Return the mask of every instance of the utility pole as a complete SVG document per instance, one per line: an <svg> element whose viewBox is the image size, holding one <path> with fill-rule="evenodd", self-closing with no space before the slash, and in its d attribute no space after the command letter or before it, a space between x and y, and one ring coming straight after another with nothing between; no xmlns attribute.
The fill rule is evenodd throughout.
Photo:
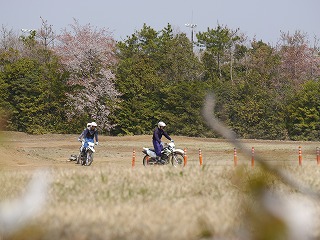
<svg viewBox="0 0 320 240"><path fill-rule="evenodd" d="M191 23L191 24L188 23L184 25L187 27L190 27L191 29L191 39L192 45L194 43L193 38L194 32L194 28L198 25L196 24Z"/></svg>
<svg viewBox="0 0 320 240"><path fill-rule="evenodd" d="M197 24L194 24L193 21L193 13L192 11L192 16L191 23L186 23L185 26L191 28L191 38L192 46L194 42L193 38L194 39L193 35L194 37L194 28L198 27L197 26Z"/></svg>

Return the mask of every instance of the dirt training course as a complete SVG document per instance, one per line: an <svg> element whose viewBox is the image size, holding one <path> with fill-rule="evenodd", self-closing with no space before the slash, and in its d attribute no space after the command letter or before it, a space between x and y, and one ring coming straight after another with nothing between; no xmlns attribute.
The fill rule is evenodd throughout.
<svg viewBox="0 0 320 240"><path fill-rule="evenodd" d="M222 236L228 239L237 239L236 230L251 219L243 220L245 199L244 195L246 178L238 180L237 169L244 165L249 173L257 174L259 164L253 158L259 156L274 164L287 169L298 179L316 190L320 191L319 142L305 142L246 140L241 141L252 151L252 156L244 156L242 149L236 149L223 139L209 139L172 136L177 147L186 151L186 166L180 170L169 166L143 167L142 162L142 147L152 147L151 136L127 136L119 137L99 136L99 145L95 147L94 163L90 166L81 166L67 160L73 154L77 154L81 143L77 141L77 135L64 135L56 134L36 135L14 132L3 132L0 139L0 182L2 187L0 193L0 201L15 199L26 193L26 186L36 169L47 169L52 180L47 195L46 205L41 213L30 220L28 224L7 239L41 239L176 239L197 239ZM271 181L273 188L279 189L288 196L296 197L296 192ZM314 236L320 236L320 223L316 222L316 227L312 231ZM320 214L320 205L314 202L313 209L315 214Z"/></svg>
<svg viewBox="0 0 320 240"><path fill-rule="evenodd" d="M45 134L47 135L29 135L24 133L12 132L7 132L1 136L1 144L6 150L1 152L1 161L0 166L7 168L19 166L28 168L46 166L64 166L73 167L72 162L67 162L72 154L77 154L81 143L77 142L77 135ZM183 149L187 152L187 166L202 165L227 165L252 164L252 158L247 156L243 156L241 149L237 149L223 139L214 139L194 138L174 136L176 147ZM320 163L319 156L319 142L270 141L266 140L241 140L249 148L254 148L254 155L260 155L269 162L281 164L292 164L307 165L312 164L316 165ZM142 167L142 147L152 147L151 136L141 135L143 136L132 136L116 137L100 136L99 144L96 148L96 153L94 157L94 165L100 166L106 164L115 164L124 167L131 167L133 150L135 153L135 167Z"/></svg>

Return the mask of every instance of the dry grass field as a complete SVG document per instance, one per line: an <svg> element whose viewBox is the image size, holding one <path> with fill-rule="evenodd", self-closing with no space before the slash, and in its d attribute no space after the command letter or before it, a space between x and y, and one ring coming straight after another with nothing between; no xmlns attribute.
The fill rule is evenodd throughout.
<svg viewBox="0 0 320 240"><path fill-rule="evenodd" d="M0 239L75 239L79 240L94 239L235 239L244 239L242 229L255 229L255 217L247 213L251 205L256 205L255 200L250 198L247 186L255 175L263 175L257 163L253 169L251 166L251 156L243 156L242 149L238 149L238 167L233 166L233 146L222 139L208 139L173 136L177 148L187 149L188 162L186 168L178 169L168 166L158 166L147 168L142 165L142 147L151 147L151 136L100 137L92 165L88 167L78 165L68 160L71 154L77 154L80 144L77 140L77 135L68 135L50 134L37 136L14 132L2 132L0 139L0 201L10 201L26 194L26 187L36 169L44 169L51 180L47 194L46 203L42 210L18 230L9 235L1 234ZM271 163L289 172L300 182L307 185L317 193L320 189L320 167L316 161L316 147L320 147L320 142L263 141L259 140L246 140L242 142L249 148L254 147L256 156L262 157ZM287 198L299 199L312 207L313 225L308 226L313 239L320 239L320 201L311 201L297 190L286 186L272 177L266 176L266 181L270 180L269 187L281 193ZM302 166L298 165L298 146L302 146ZM202 150L203 166L199 166L198 149ZM132 154L134 149L136 153L136 161L132 169Z"/></svg>

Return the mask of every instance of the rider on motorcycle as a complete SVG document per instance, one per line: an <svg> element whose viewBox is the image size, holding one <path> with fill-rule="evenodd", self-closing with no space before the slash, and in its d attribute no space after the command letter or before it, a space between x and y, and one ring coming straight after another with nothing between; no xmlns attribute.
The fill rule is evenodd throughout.
<svg viewBox="0 0 320 240"><path fill-rule="evenodd" d="M154 129L153 134L153 139L152 137L154 149L156 154L156 158L157 162L162 163L165 161L163 160L161 160L161 151L163 150L163 146L161 143L161 139L163 135L169 140L173 141L169 135L164 131L164 129L166 126L167 125L163 122L161 120L158 124L158 126Z"/></svg>
<svg viewBox="0 0 320 240"><path fill-rule="evenodd" d="M82 141L80 140L84 137L84 133L86 129L89 129L90 131L91 126L91 122L86 124L88 125L87 126L82 132L78 138L78 141Z"/></svg>
<svg viewBox="0 0 320 240"><path fill-rule="evenodd" d="M84 132L79 136L78 140L81 141L83 137L85 139L82 151L88 147L88 142L93 142L94 144L94 138L96 142L95 144L98 145L98 133L97 128L96 130L97 124L95 122L91 122L93 123L90 123L90 127L84 130Z"/></svg>

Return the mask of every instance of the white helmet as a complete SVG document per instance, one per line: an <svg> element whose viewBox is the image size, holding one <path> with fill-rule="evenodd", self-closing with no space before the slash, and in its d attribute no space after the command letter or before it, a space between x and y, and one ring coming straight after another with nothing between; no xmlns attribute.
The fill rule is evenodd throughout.
<svg viewBox="0 0 320 240"><path fill-rule="evenodd" d="M91 125L91 123L87 123L87 127L90 127Z"/></svg>
<svg viewBox="0 0 320 240"><path fill-rule="evenodd" d="M91 125L93 127L97 127L97 123L96 122L92 122Z"/></svg>
<svg viewBox="0 0 320 240"><path fill-rule="evenodd" d="M159 129L161 127L165 127L167 125L163 122L161 120L158 124Z"/></svg>

